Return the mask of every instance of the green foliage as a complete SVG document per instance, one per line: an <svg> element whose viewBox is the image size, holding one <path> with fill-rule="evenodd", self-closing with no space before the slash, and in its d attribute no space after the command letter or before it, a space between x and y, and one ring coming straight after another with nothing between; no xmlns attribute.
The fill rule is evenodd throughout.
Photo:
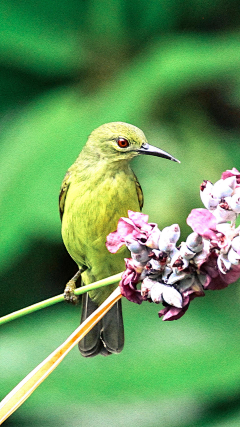
<svg viewBox="0 0 240 427"><path fill-rule="evenodd" d="M239 123L240 64L239 29L240 8L238 0L222 1L153 1L148 5L142 0L109 2L65 0L10 1L4 0L0 3L1 24L0 35L0 162L1 256L0 269L2 314L63 291L65 275L51 280L37 271L46 268L48 276L57 270L61 243L60 222L58 214L58 192L65 172L75 159L92 130L106 121L126 121L143 129L150 143L161 147L181 160L181 165L147 156L134 160L133 167L143 187L145 198L144 212L161 228L177 221L181 228L183 241L189 231L184 221L192 208L201 207L198 189L202 179L218 180L224 168L240 168L239 141ZM14 415L17 425L27 425L26 418L42 425L95 425L81 408L81 402L92 412L97 401L100 426L108 423L104 409L116 404L116 426L125 425L124 413L132 420L129 425L158 426L158 413L175 413L175 417L160 420L167 426L214 425L231 426L238 414L232 412L233 421L223 417L221 423L214 411L209 409L209 420L202 415L210 400L232 399L237 405L238 349L234 326L238 321L238 297L236 284L232 289L208 295L203 301L196 300L194 309L183 320L167 325L158 320L152 305L139 308L126 303L126 346L122 354L111 359L82 360L76 350L20 410ZM79 314L74 308L59 307L18 322L19 332L15 333L15 324L4 327L0 356L5 377L2 390L6 393L45 356L57 345L77 326ZM48 422L41 415L41 406L47 402ZM70 274L68 259L65 255L60 262ZM64 422L59 421L60 408L64 408ZM14 341L22 356L15 357ZM186 407L186 421L179 407ZM42 240L46 246L45 257L42 248ZM37 326L43 324L40 336ZM40 290L47 282L49 289ZM89 378L96 385L93 391ZM182 399L178 406L175 399ZM35 333L28 335L31 328ZM61 389L67 390L60 396Z"/></svg>

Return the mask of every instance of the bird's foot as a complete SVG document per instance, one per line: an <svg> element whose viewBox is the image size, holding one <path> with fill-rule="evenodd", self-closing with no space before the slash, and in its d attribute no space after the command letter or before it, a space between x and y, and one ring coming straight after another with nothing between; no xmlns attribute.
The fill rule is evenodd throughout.
<svg viewBox="0 0 240 427"><path fill-rule="evenodd" d="M76 282L81 275L82 271L80 269L75 275L66 285L64 291L64 298L66 301L75 305L79 302L79 298L76 294L75 296L74 290L76 289Z"/></svg>
<svg viewBox="0 0 240 427"><path fill-rule="evenodd" d="M64 290L64 298L66 301L75 305L77 304L79 300L78 296L74 294L74 290L76 289L76 285L75 281L71 279L66 285L66 286Z"/></svg>

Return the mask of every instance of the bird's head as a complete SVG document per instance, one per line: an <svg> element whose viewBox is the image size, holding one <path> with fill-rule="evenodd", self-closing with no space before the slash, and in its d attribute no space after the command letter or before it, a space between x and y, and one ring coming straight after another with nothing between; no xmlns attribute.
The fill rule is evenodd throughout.
<svg viewBox="0 0 240 427"><path fill-rule="evenodd" d="M159 148L149 145L143 132L138 128L130 124L122 122L112 122L103 125L94 130L89 137L85 148L98 156L98 157L113 161L118 160L130 160L134 157L140 154L144 154L167 158L168 159L179 162L179 161L169 154Z"/></svg>

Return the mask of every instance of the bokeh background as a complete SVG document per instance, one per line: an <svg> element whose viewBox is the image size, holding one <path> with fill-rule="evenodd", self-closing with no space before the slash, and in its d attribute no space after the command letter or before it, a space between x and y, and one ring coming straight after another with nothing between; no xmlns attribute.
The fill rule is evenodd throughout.
<svg viewBox="0 0 240 427"><path fill-rule="evenodd" d="M62 245L58 212L58 193L63 176L82 148L91 130L108 121L127 121L143 129L150 143L161 147L181 160L181 165L158 158L140 157L133 162L133 167L142 185L145 196L144 212L161 228L172 223L180 223L183 241L190 231L184 222L192 208L200 207L199 186L203 179L218 180L222 171L233 167L240 168L240 0L170 0L134 1L84 0L0 0L0 55L0 198L1 202L0 251L0 311L2 315L63 292L64 286L77 269ZM75 348L56 370L6 422L6 426L97 426L182 427L203 426L234 427L240 425L239 309L240 297L238 284L220 292L208 292L205 298L195 300L186 315L176 322L163 322L157 317L158 306L146 303L140 306L124 301L126 343L123 353L106 358L83 359ZM14 386L63 341L79 324L80 308L61 304L15 321L0 327L0 398L4 397Z"/></svg>

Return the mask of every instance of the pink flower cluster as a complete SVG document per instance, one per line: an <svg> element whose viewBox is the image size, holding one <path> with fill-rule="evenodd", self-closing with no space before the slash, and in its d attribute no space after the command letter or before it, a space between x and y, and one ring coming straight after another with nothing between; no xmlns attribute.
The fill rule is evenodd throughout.
<svg viewBox="0 0 240 427"><path fill-rule="evenodd" d="M205 295L206 290L218 290L226 287L237 280L240 276L240 227L235 228L235 222L240 210L240 173L234 168L223 173L220 180L213 184L209 181L204 181L200 188L201 199L207 209L193 209L187 219L187 224L194 230L187 238L185 242L177 243L180 237L180 229L178 224L174 224L161 230L153 223L148 223L148 216L138 212L128 211L128 218L120 218L116 232L108 234L106 245L110 253L116 253L122 245L126 245L131 253L131 258L125 259L126 269L122 276L120 286L122 294L131 301L140 304L146 300L157 303L161 303L165 307L159 311L159 317L163 316L163 320L175 320L181 317L186 311L194 298ZM141 282L141 290L136 288Z"/></svg>

